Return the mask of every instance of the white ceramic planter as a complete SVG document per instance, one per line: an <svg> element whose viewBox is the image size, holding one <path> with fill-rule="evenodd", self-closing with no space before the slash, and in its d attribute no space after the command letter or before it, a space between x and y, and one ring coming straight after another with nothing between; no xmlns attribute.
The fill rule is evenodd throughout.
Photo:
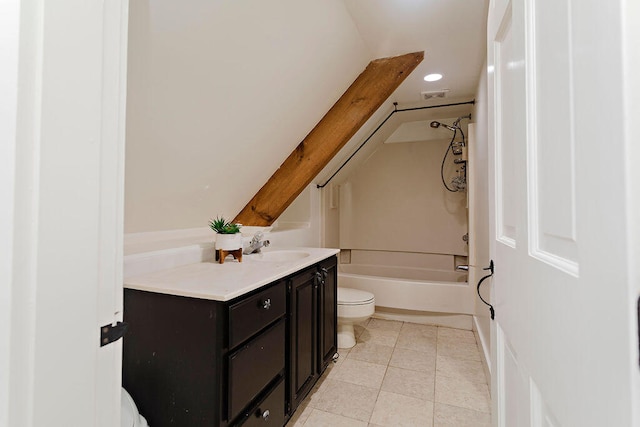
<svg viewBox="0 0 640 427"><path fill-rule="evenodd" d="M227 250L227 251L240 249L244 248L243 247L242 233L230 234L221 234L217 233L216 236L215 247L216 249Z"/></svg>

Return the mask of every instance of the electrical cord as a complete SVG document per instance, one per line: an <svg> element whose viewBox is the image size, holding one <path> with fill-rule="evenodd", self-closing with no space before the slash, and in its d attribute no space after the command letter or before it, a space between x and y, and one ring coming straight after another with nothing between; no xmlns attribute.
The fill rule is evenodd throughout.
<svg viewBox="0 0 640 427"><path fill-rule="evenodd" d="M488 268L484 268L483 270L490 270L490 274L487 275L481 278L477 285L477 293L480 299L483 303L489 307L491 320L494 320L495 315L495 311L493 306L491 304L484 300L484 299L480 293L480 287L484 280L488 279L488 278L493 276L494 272L494 263L492 259Z"/></svg>

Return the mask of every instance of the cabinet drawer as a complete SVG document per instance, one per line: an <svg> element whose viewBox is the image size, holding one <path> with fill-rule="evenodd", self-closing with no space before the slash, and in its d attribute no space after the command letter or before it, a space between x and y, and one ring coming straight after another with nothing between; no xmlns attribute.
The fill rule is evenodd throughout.
<svg viewBox="0 0 640 427"><path fill-rule="evenodd" d="M273 286L230 306L229 311L229 348L231 349L281 316L285 315L286 307L286 291L285 282L281 281Z"/></svg>
<svg viewBox="0 0 640 427"><path fill-rule="evenodd" d="M229 357L229 386L228 398L229 420L235 418L240 412L247 405L284 369L285 361L285 321L283 319L272 327L252 340Z"/></svg>
<svg viewBox="0 0 640 427"><path fill-rule="evenodd" d="M281 379L279 383L258 405L247 412L241 423L242 427L283 427L285 419L285 386L284 379Z"/></svg>

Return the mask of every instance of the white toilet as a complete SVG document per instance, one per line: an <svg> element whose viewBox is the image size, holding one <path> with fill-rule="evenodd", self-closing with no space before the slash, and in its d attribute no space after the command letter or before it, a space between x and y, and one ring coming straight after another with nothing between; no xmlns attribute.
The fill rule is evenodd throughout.
<svg viewBox="0 0 640 427"><path fill-rule="evenodd" d="M375 299L372 293L360 290L342 287L338 287L337 292L338 342L338 348L343 348L345 349L353 347L356 343L353 324L364 321L371 317L375 311Z"/></svg>
<svg viewBox="0 0 640 427"><path fill-rule="evenodd" d="M134 401L127 391L123 387L121 393L121 427L148 427L146 420L143 416L139 414L137 407Z"/></svg>

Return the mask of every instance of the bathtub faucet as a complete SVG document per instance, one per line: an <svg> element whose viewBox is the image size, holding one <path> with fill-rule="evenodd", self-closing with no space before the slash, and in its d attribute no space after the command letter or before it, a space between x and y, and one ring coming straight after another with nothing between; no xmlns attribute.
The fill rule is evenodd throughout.
<svg viewBox="0 0 640 427"><path fill-rule="evenodd" d="M262 247L267 247L271 244L269 240L262 240L264 236L261 231L257 231L252 238L248 247L244 249L243 254L247 255L260 252Z"/></svg>

